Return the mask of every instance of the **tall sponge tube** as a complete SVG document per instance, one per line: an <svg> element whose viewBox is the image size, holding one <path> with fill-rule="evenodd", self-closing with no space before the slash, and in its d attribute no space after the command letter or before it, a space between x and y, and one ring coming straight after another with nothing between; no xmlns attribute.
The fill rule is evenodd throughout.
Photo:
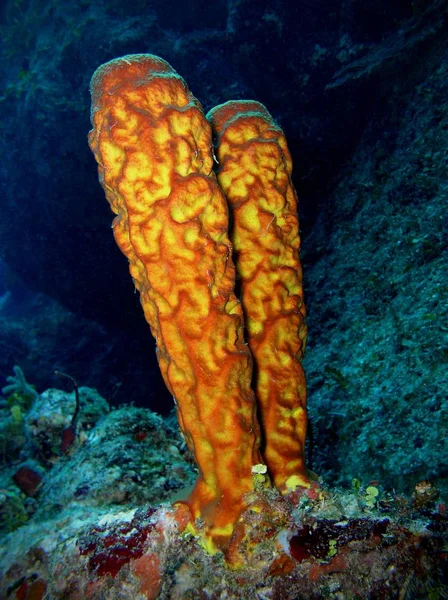
<svg viewBox="0 0 448 600"><path fill-rule="evenodd" d="M248 342L254 359L254 383L262 432L262 453L273 483L283 492L310 484L305 464L306 412L306 384L302 361L306 339L305 307L303 297L301 264L299 258L300 241L296 194L291 180L292 162L283 131L276 125L265 107L256 101L231 101L212 109L207 115L214 133L219 164L217 172L218 181L228 201L233 219L231 235L247 331Z"/></svg>
<svg viewBox="0 0 448 600"><path fill-rule="evenodd" d="M254 395L251 389L252 359L244 340L242 307L234 293L235 273L228 233L228 207L212 171L213 159L210 127L197 100L191 94L182 78L163 60L152 55L130 55L105 63L94 73L91 84L93 128L89 135L89 143L98 163L100 181L114 213L113 230L116 242L128 259L130 272L140 296L145 316L156 340L159 365L166 384L176 399L180 426L200 470L194 490L186 501L194 520L202 517L206 530L205 542L211 551L226 547L245 504L244 495L253 489L252 466L262 462L259 450L259 434Z"/></svg>

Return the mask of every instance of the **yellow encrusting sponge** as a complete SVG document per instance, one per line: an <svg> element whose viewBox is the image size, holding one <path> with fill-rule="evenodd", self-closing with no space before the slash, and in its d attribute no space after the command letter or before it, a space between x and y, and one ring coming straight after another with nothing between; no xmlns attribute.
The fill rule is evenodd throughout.
<svg viewBox="0 0 448 600"><path fill-rule="evenodd" d="M180 426L198 465L200 476L188 501L193 523L200 516L205 524L208 549L225 548L246 505L244 495L254 488L252 467L262 462L259 450L259 432L254 395L251 389L252 358L244 339L242 307L234 292L235 272L228 232L228 208L213 171L213 153L210 127L197 100L191 94L182 78L163 60L152 55L130 55L109 62L96 70L91 83L93 128L89 135L89 143L98 163L101 183L114 213L113 231L117 243L129 261L131 274L139 293L146 318L156 339L159 364L166 384L176 399ZM260 283L275 283L284 318L295 315L298 294L294 277L295 253L279 247L277 275L290 260L291 266L275 281L262 270L256 293L262 293ZM280 399L278 433L297 421L290 398ZM288 350L290 343L277 328L274 342L284 370L291 372ZM297 249L298 239L293 231L291 241ZM251 328L256 321L255 315L250 317ZM290 451L298 447L295 438ZM258 319L261 325L266 326L266 319ZM283 371L275 377L284 378ZM275 251L269 255L275 260Z"/></svg>
<svg viewBox="0 0 448 600"><path fill-rule="evenodd" d="M254 382L262 433L262 454L272 481L283 492L309 484L305 463L306 411L306 384L304 371L301 363L306 341L305 307L303 300L302 273L299 252L300 243L296 193L291 181L292 162L283 131L276 125L265 107L256 101L231 101L212 109L207 116L212 126L219 165L217 172L218 181L226 197L231 210L233 221L231 236L249 344L254 360Z"/></svg>

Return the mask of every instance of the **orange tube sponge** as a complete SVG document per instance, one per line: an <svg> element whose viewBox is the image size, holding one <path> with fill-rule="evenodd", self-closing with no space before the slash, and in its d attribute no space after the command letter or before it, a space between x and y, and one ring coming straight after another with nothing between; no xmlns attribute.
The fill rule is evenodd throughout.
<svg viewBox="0 0 448 600"><path fill-rule="evenodd" d="M262 452L272 481L281 491L288 491L299 485L309 485L304 456L306 429L306 380L301 362L304 352L306 336L305 311L302 288L302 272L299 257L300 244L296 194L291 181L292 162L283 131L276 126L266 108L261 103L250 101L227 102L215 108L207 115L216 137L217 155L219 163L218 180L231 208L233 219L233 229L231 233L249 344L255 362L255 389L263 437Z"/></svg>
<svg viewBox="0 0 448 600"><path fill-rule="evenodd" d="M210 127L197 100L191 94L182 78L164 61L152 55L131 55L111 61L96 70L91 83L93 128L89 135L89 143L99 165L100 180L114 214L113 231L117 243L129 261L131 274L139 293L146 318L156 339L159 365L165 381L177 403L180 426L199 467L198 481L187 503L194 519L201 517L206 525L206 541L210 550L226 547L245 504L244 494L253 489L252 466L262 462L259 452L259 428L255 413L255 399L250 386L252 371L251 355L244 341L242 308L234 293L235 273L228 236L228 207L212 171L213 159Z"/></svg>

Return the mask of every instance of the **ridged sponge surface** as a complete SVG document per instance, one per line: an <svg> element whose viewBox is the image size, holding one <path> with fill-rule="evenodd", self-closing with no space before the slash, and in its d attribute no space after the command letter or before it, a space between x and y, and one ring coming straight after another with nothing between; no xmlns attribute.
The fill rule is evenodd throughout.
<svg viewBox="0 0 448 600"><path fill-rule="evenodd" d="M277 126L264 106L256 101L234 101L215 107L207 116L212 125L219 164L217 177L231 210L233 223L231 234L249 345L254 359L255 371L254 382L263 439L262 453L274 485L284 492L309 483L304 458L306 430L306 383L302 362L306 339L305 306L303 301L302 272L299 256L300 243L296 193L291 181L292 162L283 131Z"/></svg>
<svg viewBox="0 0 448 600"><path fill-rule="evenodd" d="M96 71L91 82L93 128L89 135L89 143L98 163L100 180L114 214L113 231L117 243L128 259L130 271L140 296L146 318L156 339L159 364L165 381L177 403L180 426L198 464L199 476L196 486L187 502L193 518L202 517L207 527L207 542L211 549L225 546L245 505L244 494L253 489L252 466L262 462L259 452L259 428L255 412L255 398L251 389L252 359L244 338L242 307L234 292L235 272L228 232L229 223L227 203L214 175L211 130L199 103L191 94L182 78L164 61L152 55L130 55L107 63Z"/></svg>

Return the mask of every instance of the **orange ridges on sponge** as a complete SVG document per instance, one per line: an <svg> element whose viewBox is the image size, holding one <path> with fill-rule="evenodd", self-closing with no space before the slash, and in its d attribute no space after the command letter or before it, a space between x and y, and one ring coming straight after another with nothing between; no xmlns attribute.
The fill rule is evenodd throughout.
<svg viewBox="0 0 448 600"><path fill-rule="evenodd" d="M231 234L249 344L254 360L255 373L254 382L262 433L262 453L272 480L279 489L286 492L299 485L308 486L308 477L305 465L306 411L306 384L304 371L301 363L306 341L305 306L303 300L301 264L299 258L300 243L296 193L291 181L292 162L283 131L276 125L264 105L253 101L228 102L213 109L207 115L216 138L216 151L219 163L217 178L231 209L233 220L233 228Z"/></svg>
<svg viewBox="0 0 448 600"><path fill-rule="evenodd" d="M244 340L242 307L234 293L235 272L228 232L228 207L212 171L213 159L210 127L197 100L191 94L182 78L164 61L152 55L131 55L111 61L96 70L91 83L93 128L89 135L89 143L98 163L100 180L114 214L113 231L117 243L129 261L131 275L139 292L146 319L156 340L159 364L166 384L176 399L180 426L199 467L198 481L187 503L194 519L201 517L206 525L206 542L211 550L226 547L245 504L244 494L253 489L252 466L262 462L259 452L259 428L255 411L255 398L251 389L252 359Z"/></svg>

